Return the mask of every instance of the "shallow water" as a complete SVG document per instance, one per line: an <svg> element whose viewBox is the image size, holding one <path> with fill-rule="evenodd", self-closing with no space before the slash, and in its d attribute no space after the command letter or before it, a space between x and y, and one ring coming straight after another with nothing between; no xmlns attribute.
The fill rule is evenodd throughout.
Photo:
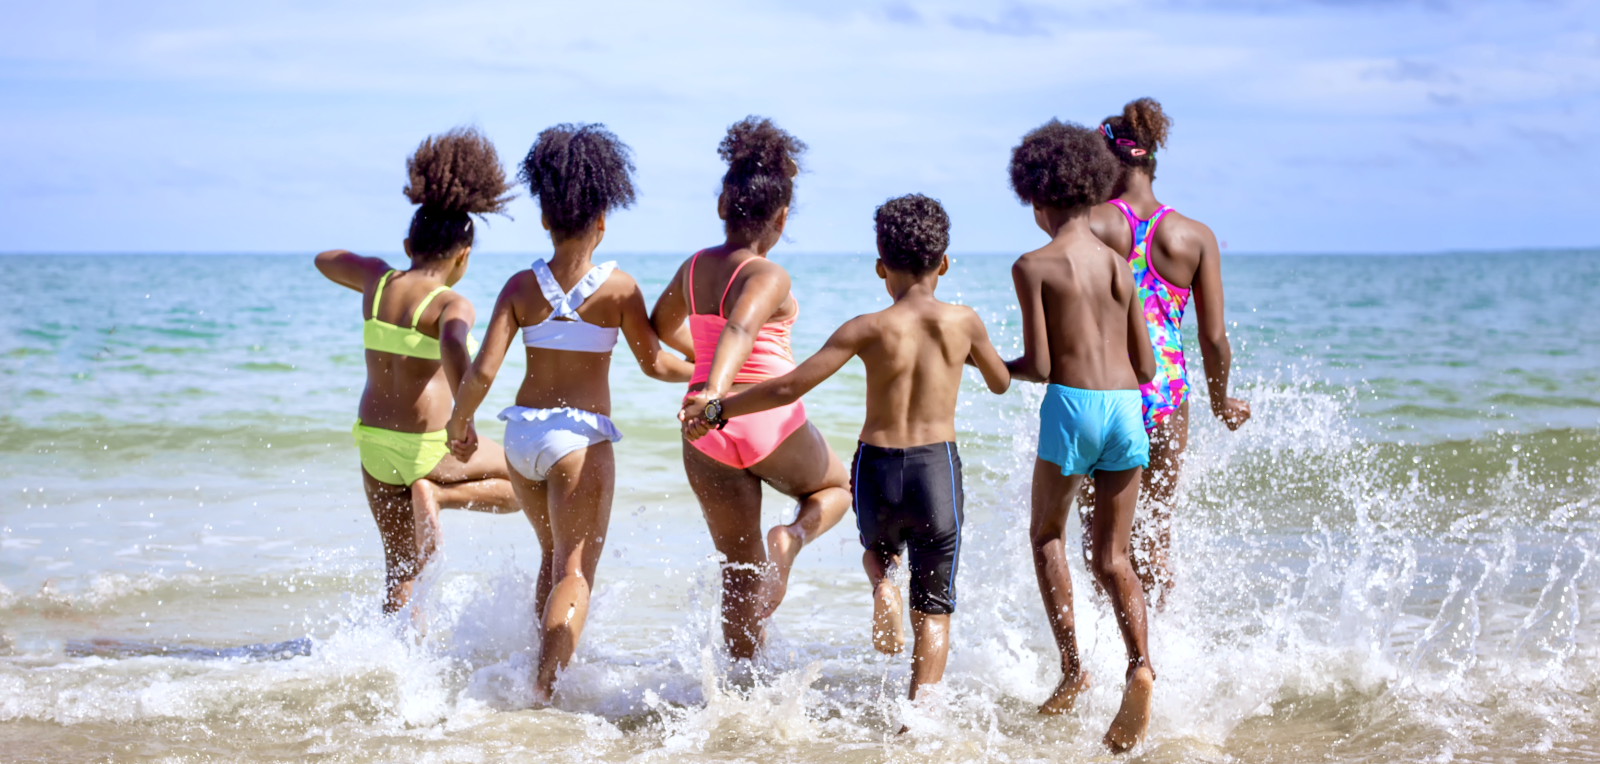
<svg viewBox="0 0 1600 764"><path fill-rule="evenodd" d="M680 389L645 380L625 358L614 365L619 490L589 629L552 710L528 710L535 536L521 517L448 513L443 561L429 570L421 596L429 631L421 642L377 616L381 558L348 432L362 379L358 298L321 280L305 257L0 257L0 277L15 287L0 356L0 759L174 761L1084 761L1109 759L1096 744L1119 700L1122 644L1105 606L1079 585L1081 644L1098 682L1071 717L1044 719L1032 712L1059 678L1025 540L1037 392L1027 387L997 398L970 379L958 418L969 500L948 681L923 705L903 702L908 661L873 654L866 635L870 606L854 534L846 523L805 551L763 657L754 668L731 666L717 645L715 557L682 474L673 412ZM1199 415L1175 533L1179 588L1167 610L1152 616L1152 648L1159 676L1151 736L1134 761L1597 761L1600 729L1600 579L1600 351L1600 252L1413 257L1231 257L1225 265L1239 396L1251 400L1256 418L1236 434ZM866 258L782 256L802 305L796 352L814 350L843 318L888 302ZM978 307L1005 353L1019 338L1005 258L960 257L940 294ZM860 423L862 374L855 364L806 399L815 422L845 454ZM484 313L521 258L486 255L460 286ZM677 258L620 256L653 299ZM483 408L485 435L499 435L492 413L512 399L518 359ZM769 492L766 521L786 519L792 504Z"/></svg>

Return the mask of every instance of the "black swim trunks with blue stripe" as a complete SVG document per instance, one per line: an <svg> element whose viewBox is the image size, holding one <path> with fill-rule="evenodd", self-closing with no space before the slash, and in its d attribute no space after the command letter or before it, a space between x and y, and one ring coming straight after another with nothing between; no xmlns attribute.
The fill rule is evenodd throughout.
<svg viewBox="0 0 1600 764"><path fill-rule="evenodd" d="M906 548L910 574L910 601L913 609L925 614L952 614L956 603L955 580L959 554L963 496L960 459L955 443L946 442L906 448L887 448L860 443L852 464L852 482L858 530L863 547L885 556L898 555Z"/></svg>

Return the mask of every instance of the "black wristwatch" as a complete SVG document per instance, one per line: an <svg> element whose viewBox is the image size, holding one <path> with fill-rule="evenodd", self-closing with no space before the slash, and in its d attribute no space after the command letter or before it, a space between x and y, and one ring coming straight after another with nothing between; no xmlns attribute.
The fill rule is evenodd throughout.
<svg viewBox="0 0 1600 764"><path fill-rule="evenodd" d="M713 398L706 403L701 416L708 422L714 425L716 429L721 430L727 424L727 420L722 415L722 400L719 398Z"/></svg>

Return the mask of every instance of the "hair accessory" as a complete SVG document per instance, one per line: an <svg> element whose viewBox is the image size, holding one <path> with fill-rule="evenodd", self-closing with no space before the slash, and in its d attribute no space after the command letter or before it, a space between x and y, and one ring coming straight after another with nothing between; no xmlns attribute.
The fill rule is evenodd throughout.
<svg viewBox="0 0 1600 764"><path fill-rule="evenodd" d="M1129 147L1133 147L1137 145L1135 141L1128 139L1116 139L1117 145L1122 146Z"/></svg>
<svg viewBox="0 0 1600 764"><path fill-rule="evenodd" d="M1109 124L1107 123L1101 125L1101 130L1104 135L1109 139L1115 140L1112 130Z"/></svg>
<svg viewBox="0 0 1600 764"><path fill-rule="evenodd" d="M1130 152L1131 156L1138 157L1147 154L1146 150L1138 148L1133 148Z"/></svg>

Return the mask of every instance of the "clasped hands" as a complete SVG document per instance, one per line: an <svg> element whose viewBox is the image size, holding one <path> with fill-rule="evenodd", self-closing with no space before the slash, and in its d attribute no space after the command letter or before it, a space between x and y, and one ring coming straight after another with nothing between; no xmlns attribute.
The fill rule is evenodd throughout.
<svg viewBox="0 0 1600 764"><path fill-rule="evenodd" d="M703 391L699 391L690 394L685 398L678 417L682 425L683 436L686 440L695 441L701 438L714 429L715 425L704 418L703 414L705 407L712 397Z"/></svg>

